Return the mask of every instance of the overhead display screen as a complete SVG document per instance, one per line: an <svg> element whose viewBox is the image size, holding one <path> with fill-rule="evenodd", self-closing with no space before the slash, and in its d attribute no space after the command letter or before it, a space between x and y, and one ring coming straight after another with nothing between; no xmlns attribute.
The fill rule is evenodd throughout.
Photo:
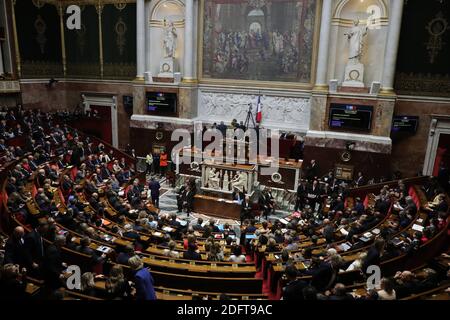
<svg viewBox="0 0 450 320"><path fill-rule="evenodd" d="M172 115L176 114L177 102L177 97L176 93L151 92L148 92L146 96L147 98L147 113L151 114L160 115Z"/></svg>
<svg viewBox="0 0 450 320"><path fill-rule="evenodd" d="M393 121L392 128L392 132L395 133L405 132L408 133L416 133L418 127L419 121L419 117L415 116L394 116Z"/></svg>
<svg viewBox="0 0 450 320"><path fill-rule="evenodd" d="M330 104L329 123L329 127L332 129L353 130L356 131L370 131L371 127L373 108L372 106L351 105L345 104Z"/></svg>

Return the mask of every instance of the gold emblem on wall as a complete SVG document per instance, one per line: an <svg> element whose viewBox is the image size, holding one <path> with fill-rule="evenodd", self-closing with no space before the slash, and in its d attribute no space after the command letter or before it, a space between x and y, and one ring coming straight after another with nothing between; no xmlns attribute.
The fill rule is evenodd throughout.
<svg viewBox="0 0 450 320"><path fill-rule="evenodd" d="M429 60L430 64L433 64L445 44L442 39L445 32L450 29L448 21L444 17L443 13L439 12L436 17L431 20L426 27L429 34L429 39L427 43L426 42L426 47L429 53Z"/></svg>
<svg viewBox="0 0 450 320"><path fill-rule="evenodd" d="M119 52L120 55L123 55L125 46L126 44L126 39L125 35L127 31L127 27L121 17L120 16L115 26L116 38L116 42Z"/></svg>
<svg viewBox="0 0 450 320"><path fill-rule="evenodd" d="M32 0L34 6L40 9L41 8L45 5L45 4L46 3L41 0Z"/></svg>
<svg viewBox="0 0 450 320"><path fill-rule="evenodd" d="M123 10L126 6L128 4L124 3L114 3L114 6L119 10Z"/></svg>
<svg viewBox="0 0 450 320"><path fill-rule="evenodd" d="M36 40L40 47L41 54L45 54L45 45L47 41L45 34L47 27L46 23L45 22L39 14L34 22L34 26L37 33Z"/></svg>

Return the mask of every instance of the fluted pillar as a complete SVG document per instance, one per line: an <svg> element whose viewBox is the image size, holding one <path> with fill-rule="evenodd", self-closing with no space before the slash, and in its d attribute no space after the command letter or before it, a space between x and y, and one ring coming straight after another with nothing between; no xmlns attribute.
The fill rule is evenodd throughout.
<svg viewBox="0 0 450 320"><path fill-rule="evenodd" d="M316 77L316 83L315 87L318 89L323 89L327 88L328 84L327 74L328 64L329 51L330 37L331 27L333 0L323 0L323 1L320 32L319 45L318 59Z"/></svg>
<svg viewBox="0 0 450 320"><path fill-rule="evenodd" d="M137 48L136 46L137 52L137 73L136 78L139 80L144 80L145 64L145 25L146 27L145 20L145 0L136 0L136 24Z"/></svg>
<svg viewBox="0 0 450 320"><path fill-rule="evenodd" d="M194 56L195 49L194 38L194 19L195 15L194 6L194 0L185 0L185 30L184 53L184 71L183 80L188 82L194 80L195 75Z"/></svg>
<svg viewBox="0 0 450 320"><path fill-rule="evenodd" d="M402 0L398 0L394 1L390 1L391 6L390 10L389 25L388 37L386 46L382 82L382 88L381 93L393 93L393 90L398 51L402 20L404 1Z"/></svg>
<svg viewBox="0 0 450 320"><path fill-rule="evenodd" d="M0 42L0 75L3 75L4 73L4 69L3 64L4 66L3 59L3 51L2 53L3 48L2 48L3 46L3 42Z"/></svg>

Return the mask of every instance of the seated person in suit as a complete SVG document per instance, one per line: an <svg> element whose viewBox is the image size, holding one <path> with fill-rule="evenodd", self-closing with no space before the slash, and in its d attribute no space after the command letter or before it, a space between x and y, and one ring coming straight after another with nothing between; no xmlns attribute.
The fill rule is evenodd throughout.
<svg viewBox="0 0 450 320"><path fill-rule="evenodd" d="M282 300L303 300L303 289L307 287L308 284L304 281L297 279L298 273L296 267L289 264L285 269L285 273L287 280L287 284L283 289L283 293Z"/></svg>
<svg viewBox="0 0 450 320"><path fill-rule="evenodd" d="M196 248L195 244L190 243L188 246L188 250L183 253L183 259L194 260L201 260L201 256L197 251L196 253Z"/></svg>

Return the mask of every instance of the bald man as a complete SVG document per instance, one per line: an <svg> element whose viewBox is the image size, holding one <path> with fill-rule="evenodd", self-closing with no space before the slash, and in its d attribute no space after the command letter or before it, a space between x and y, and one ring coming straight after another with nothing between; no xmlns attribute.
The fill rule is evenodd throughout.
<svg viewBox="0 0 450 320"><path fill-rule="evenodd" d="M22 267L30 268L32 264L31 256L29 252L25 246L24 238L25 232L22 227L19 226L14 229L12 236L8 240L5 247L5 264L9 263L18 264Z"/></svg>

